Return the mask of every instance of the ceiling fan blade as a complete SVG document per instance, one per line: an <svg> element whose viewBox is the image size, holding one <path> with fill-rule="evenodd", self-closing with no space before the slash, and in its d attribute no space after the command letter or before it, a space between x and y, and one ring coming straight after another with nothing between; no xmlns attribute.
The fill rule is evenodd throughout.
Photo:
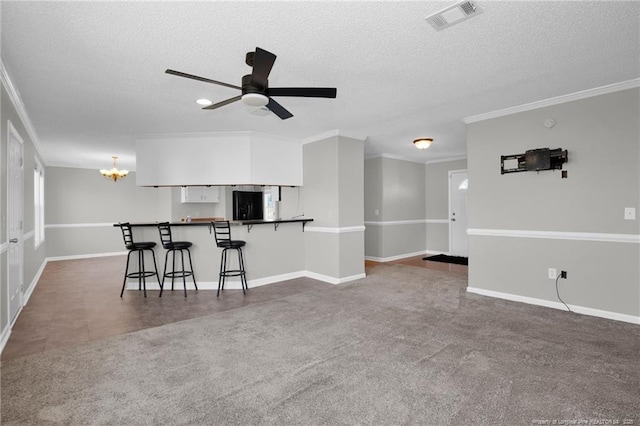
<svg viewBox="0 0 640 426"><path fill-rule="evenodd" d="M276 55L260 48L256 47L255 53L253 59L253 70L251 76L251 84L261 88L266 88L268 84L268 77L274 64L276 57Z"/></svg>
<svg viewBox="0 0 640 426"><path fill-rule="evenodd" d="M201 108L204 109L209 110L218 108L237 101L241 99L243 95L239 95L237 96L220 102Z"/></svg>
<svg viewBox="0 0 640 426"><path fill-rule="evenodd" d="M270 98L269 97L269 101L266 107L274 113L280 118L283 120L294 116L293 115L281 105L274 100Z"/></svg>
<svg viewBox="0 0 640 426"><path fill-rule="evenodd" d="M201 77L181 72L169 69L168 68L165 72L169 74L177 76L196 80L219 85L226 87L242 90L242 88L238 86Z"/></svg>
<svg viewBox="0 0 640 426"><path fill-rule="evenodd" d="M301 97L335 98L337 94L337 88L270 88L266 91L268 96L278 96Z"/></svg>

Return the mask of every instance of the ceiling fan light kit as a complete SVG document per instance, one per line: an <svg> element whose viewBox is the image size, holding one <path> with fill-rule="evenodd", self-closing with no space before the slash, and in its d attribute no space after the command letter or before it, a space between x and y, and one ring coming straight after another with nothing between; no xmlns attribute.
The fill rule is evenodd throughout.
<svg viewBox="0 0 640 426"><path fill-rule="evenodd" d="M264 95L256 93L247 93L242 96L241 100L245 104L251 106L259 107L266 106L269 101L268 97Z"/></svg>
<svg viewBox="0 0 640 426"><path fill-rule="evenodd" d="M275 61L276 55L256 46L255 52L250 52L246 54L245 62L252 67L252 73L242 77L242 87L169 69L164 72L169 74L240 90L243 94L220 102L209 104L202 109L215 109L240 100L247 105L260 107L264 106L283 120L294 116L271 97L276 96L301 97L336 98L337 88L306 88L302 87L288 88L268 88L268 78Z"/></svg>

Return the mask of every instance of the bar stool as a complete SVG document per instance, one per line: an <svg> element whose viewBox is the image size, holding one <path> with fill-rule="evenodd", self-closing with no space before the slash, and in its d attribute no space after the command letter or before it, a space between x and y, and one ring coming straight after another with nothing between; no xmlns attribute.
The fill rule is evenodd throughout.
<svg viewBox="0 0 640 426"><path fill-rule="evenodd" d="M192 246L192 243L187 241L172 241L171 228L168 222L158 223L159 232L162 245L167 251L165 257L165 262L162 280L160 287L161 288L159 297L163 296L162 295L165 277L171 277L171 289L173 292L174 286L174 279L177 277L182 277L184 289L184 296L187 297L186 284L186 277L191 276L194 284L195 290L198 290L193 269L191 257L189 248ZM182 270L176 270L175 261L176 263L176 252L180 251L182 266ZM186 270L184 260L184 251L188 254L190 270ZM167 272L168 257L171 252L172 256L172 270Z"/></svg>
<svg viewBox="0 0 640 426"><path fill-rule="evenodd" d="M215 221L210 224L213 228L217 247L222 249L219 277L219 282L217 296L219 296L221 289L224 290L224 285L226 277L235 276L240 276L243 294L246 294L245 290L248 290L245 271L242 247L246 246L246 242L241 240L232 240L229 221ZM236 250L238 255L238 261L239 269L233 270L227 269L227 250L230 249Z"/></svg>
<svg viewBox="0 0 640 426"><path fill-rule="evenodd" d="M157 244L154 242L133 242L132 229L130 223L127 222L118 224L122 232L125 246L129 251L127 256L127 260L123 284L120 296L122 298L126 286L127 278L138 278L139 289L144 288L144 297L147 298L146 289L146 278L155 275L160 283L155 254L153 249ZM145 270L144 251L150 251L153 257L153 260L155 272ZM138 252L138 271L134 272L129 272L130 255L135 252Z"/></svg>

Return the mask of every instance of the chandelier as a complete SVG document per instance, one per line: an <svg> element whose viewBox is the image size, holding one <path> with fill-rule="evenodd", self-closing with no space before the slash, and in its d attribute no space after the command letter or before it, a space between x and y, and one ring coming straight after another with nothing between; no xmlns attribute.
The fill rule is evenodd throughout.
<svg viewBox="0 0 640 426"><path fill-rule="evenodd" d="M103 169L99 171L106 179L112 179L115 183L119 179L125 178L129 172L128 170L117 170L117 160L118 156L112 156L113 160L113 168L109 170Z"/></svg>

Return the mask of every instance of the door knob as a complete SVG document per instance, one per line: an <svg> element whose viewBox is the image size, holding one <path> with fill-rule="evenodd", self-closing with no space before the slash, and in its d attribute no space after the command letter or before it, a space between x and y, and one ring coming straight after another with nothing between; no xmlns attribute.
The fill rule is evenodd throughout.
<svg viewBox="0 0 640 426"><path fill-rule="evenodd" d="M18 243L18 238L13 238L9 240L9 243Z"/></svg>
<svg viewBox="0 0 640 426"><path fill-rule="evenodd" d="M450 220L454 222L457 220L454 218L453 218Z"/></svg>

